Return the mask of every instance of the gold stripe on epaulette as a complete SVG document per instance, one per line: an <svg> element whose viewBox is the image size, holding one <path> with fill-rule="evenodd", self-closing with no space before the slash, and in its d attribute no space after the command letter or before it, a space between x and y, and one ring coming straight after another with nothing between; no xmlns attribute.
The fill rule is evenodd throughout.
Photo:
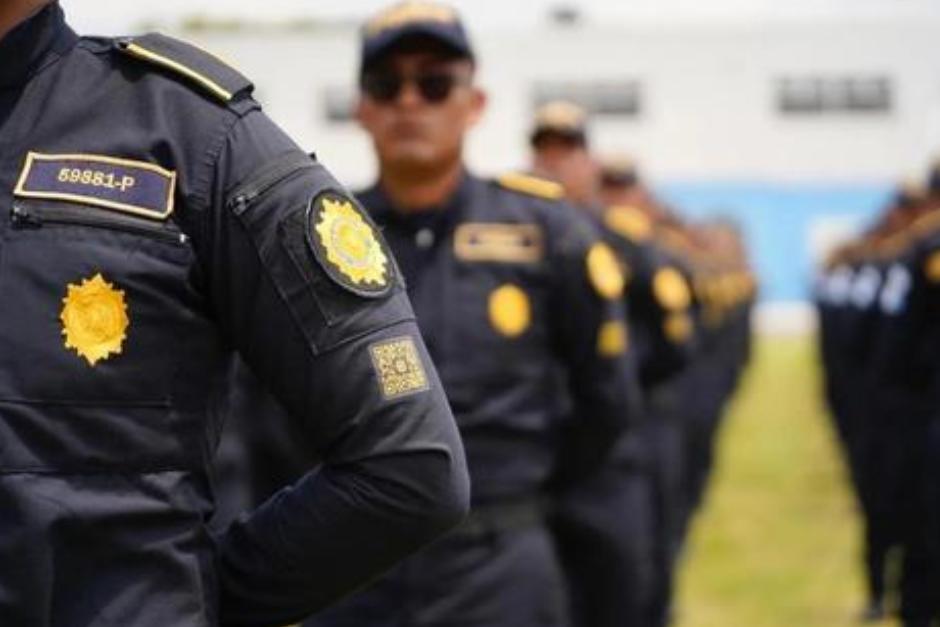
<svg viewBox="0 0 940 627"><path fill-rule="evenodd" d="M877 252L880 258L888 260L898 257L906 250L910 242L910 237L906 231L900 231L889 236L880 241L877 247Z"/></svg>
<svg viewBox="0 0 940 627"><path fill-rule="evenodd" d="M638 208L627 206L613 206L606 211L603 217L605 225L616 233L634 242L644 242L649 240L652 235L653 229L652 220Z"/></svg>
<svg viewBox="0 0 940 627"><path fill-rule="evenodd" d="M925 214L913 222L909 228L912 233L916 236L920 236L929 235L940 229L940 209L931 209Z"/></svg>
<svg viewBox="0 0 940 627"><path fill-rule="evenodd" d="M135 43L129 43L125 49L130 54L162 66L179 73L198 83L218 97L227 102L232 100L233 94L214 81L202 74L169 58L146 49Z"/></svg>
<svg viewBox="0 0 940 627"><path fill-rule="evenodd" d="M544 179L517 173L511 173L498 177L497 182L503 187L512 190L543 198L555 200L563 198L565 194L562 186L557 183Z"/></svg>

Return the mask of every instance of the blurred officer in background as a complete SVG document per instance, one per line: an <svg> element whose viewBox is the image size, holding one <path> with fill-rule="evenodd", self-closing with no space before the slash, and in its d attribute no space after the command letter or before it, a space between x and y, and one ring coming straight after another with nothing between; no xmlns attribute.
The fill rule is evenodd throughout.
<svg viewBox="0 0 940 627"><path fill-rule="evenodd" d="M600 202L604 207L621 206L643 208L645 212L655 214L657 206L652 194L642 179L636 163L631 157L621 154L604 155L598 159L599 193Z"/></svg>
<svg viewBox="0 0 940 627"><path fill-rule="evenodd" d="M865 559L870 599L864 618L877 621L893 608L885 607L886 601L898 594L904 626L925 627L940 617L940 592L936 546L938 536L935 524L936 455L940 454L935 437L938 409L935 384L938 379L937 344L940 337L936 322L940 307L936 287L940 282L935 255L940 248L940 215L929 195L912 186L901 187L877 224L859 239L840 249L827 261L819 298L823 322L821 343L826 370L828 397L842 435L866 524ZM897 568L889 568L888 558L892 548L899 561ZM896 582L885 577L892 570L900 575Z"/></svg>
<svg viewBox="0 0 940 627"><path fill-rule="evenodd" d="M317 626L470 625L482 627L560 626L568 624L564 582L544 519L544 490L553 471L575 485L599 464L632 413L636 395L621 302L624 279L615 258L590 224L558 201L562 191L553 183L517 175L486 181L467 171L461 158L465 137L484 112L485 96L475 83L475 57L463 25L453 10L437 3L409 2L385 9L364 25L358 119L371 138L380 164L378 182L359 196L386 234L407 282L421 328L441 376L464 439L473 486L472 513L467 524L347 602L313 620Z"/></svg>
<svg viewBox="0 0 940 627"><path fill-rule="evenodd" d="M615 627L656 625L666 621L663 605L668 605L668 582L675 533L665 531L678 527L681 447L665 447L658 407L648 403L639 428L621 436L610 461L589 483L562 494L553 523L571 585L576 624L586 627ZM629 313L631 345L638 358L640 378L645 398L657 398L661 389L685 369L692 354L691 290L687 281L654 240L655 225L648 215L633 205L602 205L601 192L606 185L589 150L586 112L571 102L555 101L538 108L530 137L534 171L561 182L569 199L594 220L618 255L629 281L624 300ZM634 178L626 183L637 189L638 181ZM639 200L638 195L620 197Z"/></svg>
<svg viewBox="0 0 940 627"><path fill-rule="evenodd" d="M457 523L467 511L468 489L464 458L452 415L417 328L391 253L367 215L322 166L305 154L262 113L247 79L204 52L159 34L126 39L80 38L67 26L58 3L21 0L0 3L0 195L3 260L0 285L0 470L0 624L12 627L181 627L282 625L308 614L364 583ZM213 538L204 525L214 505L206 470L221 426L211 419L208 402L236 352L284 406L321 465Z"/></svg>

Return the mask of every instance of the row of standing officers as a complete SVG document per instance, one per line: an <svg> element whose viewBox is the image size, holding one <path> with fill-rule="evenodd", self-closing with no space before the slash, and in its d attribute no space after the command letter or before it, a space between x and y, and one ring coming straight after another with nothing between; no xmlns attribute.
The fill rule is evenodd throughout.
<svg viewBox="0 0 940 627"><path fill-rule="evenodd" d="M689 521L704 492L718 420L749 354L749 312L756 290L739 234L731 223L715 222L692 229L654 198L630 162L612 159L599 166L590 151L587 114L574 103L552 101L538 110L530 139L533 157L530 172L484 180L469 171L461 158L465 135L484 113L486 95L474 82L477 61L467 33L454 10L438 4L412 2L393 6L372 18L363 28L357 119L372 140L379 167L377 182L355 196L383 231L406 284L424 340L441 377L466 450L472 486L471 513L463 525L356 594L309 619L304 625L320 627L479 626L656 627L670 622L674 569ZM272 412L243 372L228 412L237 423L222 463L254 476L250 505L264 500L305 471L310 458L289 434L259 419Z"/></svg>
<svg viewBox="0 0 940 627"><path fill-rule="evenodd" d="M318 625L659 625L668 620L672 570L686 525L704 487L715 424L748 355L748 316L755 289L735 229L721 223L693 231L659 206L628 171L612 169L603 180L609 191L632 199L618 208L529 175L479 179L462 164L463 138L484 111L485 96L475 83L476 58L454 10L434 3L408 1L380 13L363 28L358 118L373 140L381 170L376 184L355 198L265 116L246 78L211 55L158 33L130 38L80 37L70 29L56 0L8 0L0 5L0 498L0 622L6 627L138 627L277 626L307 619ZM554 112L533 137L538 169L562 181L579 165L587 141L571 141L571 126ZM571 159L545 154L559 140ZM226 420L230 438L215 452Z"/></svg>
<svg viewBox="0 0 940 627"><path fill-rule="evenodd" d="M820 344L825 376L825 392L843 447L865 523L864 559L870 600L863 617L876 621L897 609L906 627L936 625L940 616L940 400L940 164L931 171L927 184L906 184L899 189L876 223L861 236L835 250L822 268L816 291L821 324Z"/></svg>

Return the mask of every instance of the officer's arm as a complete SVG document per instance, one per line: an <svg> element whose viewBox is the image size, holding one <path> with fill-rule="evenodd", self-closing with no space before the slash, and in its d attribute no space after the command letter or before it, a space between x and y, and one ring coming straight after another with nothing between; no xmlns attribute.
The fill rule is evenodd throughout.
<svg viewBox="0 0 940 627"><path fill-rule="evenodd" d="M620 432L639 415L639 388L637 384L635 360L629 348L630 339L623 306L624 278L613 252L601 239L591 226L578 220L566 229L555 252L558 277L554 307L559 347L567 367L574 406L573 416L564 426L562 454L557 479L563 483L582 475L600 463Z"/></svg>
<svg viewBox="0 0 940 627"><path fill-rule="evenodd" d="M639 298L646 314L652 322L650 332L650 358L642 364L639 377L644 388L650 388L665 382L679 373L690 363L694 349L694 323L692 309L692 292L686 280L675 266L664 264L652 264L648 271L630 288L631 298Z"/></svg>
<svg viewBox="0 0 940 627"><path fill-rule="evenodd" d="M262 114L255 111L236 123L224 141L215 166L215 189L202 234L194 237L212 309L227 339L306 432L309 446L323 465L234 524L219 541L220 618L223 625L281 625L295 621L359 587L460 521L468 508L469 486L461 443L438 378L426 352L386 246L326 170L305 156Z"/></svg>

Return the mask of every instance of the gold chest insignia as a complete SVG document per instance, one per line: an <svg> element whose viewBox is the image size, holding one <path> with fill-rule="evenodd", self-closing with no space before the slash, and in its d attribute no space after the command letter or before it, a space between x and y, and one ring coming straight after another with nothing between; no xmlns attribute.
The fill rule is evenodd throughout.
<svg viewBox="0 0 940 627"><path fill-rule="evenodd" d="M679 311L687 309L691 304L691 293L688 283L678 270L670 266L657 271L653 278L653 293L658 303L665 309L671 311Z"/></svg>
<svg viewBox="0 0 940 627"><path fill-rule="evenodd" d="M340 285L362 296L380 296L387 293L391 285L391 255L377 233L376 228L352 200L335 193L329 192L319 196L312 202L310 211L311 229L309 241L315 255L329 276Z"/></svg>
<svg viewBox="0 0 940 627"><path fill-rule="evenodd" d="M531 324L531 305L528 295L518 286L511 284L506 284L491 292L488 302L488 311L491 324L496 331L507 338L515 338L523 334Z"/></svg>
<svg viewBox="0 0 940 627"><path fill-rule="evenodd" d="M611 320L603 323L598 332L597 345L598 354L603 357L610 358L617 357L627 352L629 338L627 327L623 321L615 320Z"/></svg>
<svg viewBox="0 0 940 627"><path fill-rule="evenodd" d="M588 252L586 261L587 265L588 276L593 287L600 296L609 300L615 300L623 296L626 281L616 256L607 244L599 242L591 246Z"/></svg>
<svg viewBox="0 0 940 627"><path fill-rule="evenodd" d="M124 292L105 280L99 272L90 279L85 279L79 284L68 284L60 317L63 326L62 333L65 338L65 347L74 350L92 366L113 354L120 354L129 323Z"/></svg>

